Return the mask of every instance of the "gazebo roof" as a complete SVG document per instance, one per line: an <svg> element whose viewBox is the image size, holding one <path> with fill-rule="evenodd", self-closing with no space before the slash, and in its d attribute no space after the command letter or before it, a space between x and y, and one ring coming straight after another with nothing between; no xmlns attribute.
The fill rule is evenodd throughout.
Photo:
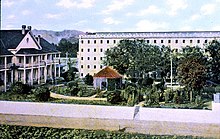
<svg viewBox="0 0 220 139"><path fill-rule="evenodd" d="M93 76L95 78L113 78L111 79L118 78L122 78L122 77L117 71L113 69L108 66L106 67Z"/></svg>

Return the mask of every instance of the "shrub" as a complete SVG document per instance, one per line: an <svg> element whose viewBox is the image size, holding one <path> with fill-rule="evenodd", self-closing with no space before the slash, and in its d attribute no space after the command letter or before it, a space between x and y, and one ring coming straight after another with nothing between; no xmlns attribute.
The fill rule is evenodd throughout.
<svg viewBox="0 0 220 139"><path fill-rule="evenodd" d="M87 74L84 79L84 82L88 85L93 85L93 76L89 74Z"/></svg>
<svg viewBox="0 0 220 139"><path fill-rule="evenodd" d="M144 78L142 81L142 85L144 86L148 86L153 84L153 79L151 78Z"/></svg>
<svg viewBox="0 0 220 139"><path fill-rule="evenodd" d="M200 105L202 102L201 96L197 95L195 99L195 103L198 105Z"/></svg>
<svg viewBox="0 0 220 139"><path fill-rule="evenodd" d="M48 101L50 97L50 91L48 87L42 86L37 88L36 88L34 92L36 99L36 100L41 101Z"/></svg>
<svg viewBox="0 0 220 139"><path fill-rule="evenodd" d="M219 94L220 90L220 86L216 86L215 88L215 92L218 92Z"/></svg>
<svg viewBox="0 0 220 139"><path fill-rule="evenodd" d="M1 78L0 80L0 86L5 84L4 83L4 82Z"/></svg>
<svg viewBox="0 0 220 139"><path fill-rule="evenodd" d="M72 86L78 87L78 82L76 81L71 81L67 83L67 86L70 88L74 87Z"/></svg>
<svg viewBox="0 0 220 139"><path fill-rule="evenodd" d="M29 94L32 88L32 87L27 84L23 84L22 82L17 82L13 84L12 84L10 88L10 90L12 93L23 94Z"/></svg>
<svg viewBox="0 0 220 139"><path fill-rule="evenodd" d="M116 104L120 102L122 100L120 96L121 92L122 91L116 90L114 91L110 91L107 96L107 101L111 103L112 104Z"/></svg>
<svg viewBox="0 0 220 139"><path fill-rule="evenodd" d="M173 99L173 94L171 89L167 89L166 91L165 89L165 95L164 93L165 99L166 104L167 103Z"/></svg>
<svg viewBox="0 0 220 139"><path fill-rule="evenodd" d="M78 94L79 90L79 88L78 87L75 87L71 88L71 96L76 96Z"/></svg>

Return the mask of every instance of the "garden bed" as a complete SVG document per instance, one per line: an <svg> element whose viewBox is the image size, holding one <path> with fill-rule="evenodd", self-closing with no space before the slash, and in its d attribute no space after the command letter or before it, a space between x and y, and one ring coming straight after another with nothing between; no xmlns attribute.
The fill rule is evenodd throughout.
<svg viewBox="0 0 220 139"><path fill-rule="evenodd" d="M94 138L101 139L121 139L119 138L128 139L169 139L187 139L198 138L196 137L190 136L186 136L166 135L149 135L134 133L125 133L122 131L114 131L94 130L72 129L57 128L41 127L34 127L20 126L4 125L0 125L0 134L1 138L9 139L20 138L43 138L47 139L48 138L65 139L69 138L80 139L86 138L84 139L96 139ZM198 137L201 139L205 139L206 138Z"/></svg>

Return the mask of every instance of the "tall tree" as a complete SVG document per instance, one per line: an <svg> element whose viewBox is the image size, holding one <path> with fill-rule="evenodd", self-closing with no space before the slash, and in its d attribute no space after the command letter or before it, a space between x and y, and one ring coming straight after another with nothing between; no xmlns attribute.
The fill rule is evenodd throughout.
<svg viewBox="0 0 220 139"><path fill-rule="evenodd" d="M116 69L122 74L126 74L130 76L130 77L141 78L143 77L143 74L147 73L150 71L155 71L165 65L165 61L162 65L161 61L163 61L165 56L168 56L164 54L162 58L162 49L158 46L146 44L144 40L122 40L118 45L118 46L112 48L105 52L105 57L104 61L103 61L105 65L113 66Z"/></svg>
<svg viewBox="0 0 220 139"><path fill-rule="evenodd" d="M209 65L208 63L209 69L209 78L215 82L216 82L220 83L220 42L216 40L213 40L213 41L209 43L206 47L206 50L210 58L208 59Z"/></svg>
<svg viewBox="0 0 220 139"><path fill-rule="evenodd" d="M207 58L204 54L201 48L196 46L193 47L187 46L184 49L183 47L183 52L179 54L178 53L179 60L177 70L177 77L180 83L181 83L186 86L189 91L188 93L190 93L190 101L193 101L195 94L200 92L204 85L207 78L207 65L206 67L207 62Z"/></svg>
<svg viewBox="0 0 220 139"><path fill-rule="evenodd" d="M185 85L188 89L190 93L190 101L194 101L193 100L196 94L200 95L200 92L204 85L205 84L207 72L206 71L206 58L201 55L188 55L188 56L182 59L177 69L177 73L179 81L182 85Z"/></svg>
<svg viewBox="0 0 220 139"><path fill-rule="evenodd" d="M61 39L57 47L57 48L61 53L61 55L63 58L64 56L65 58L67 51L70 57L75 57L77 56L78 46L78 42L74 42L74 43L71 42L66 39L62 38L64 39Z"/></svg>
<svg viewBox="0 0 220 139"><path fill-rule="evenodd" d="M105 57L104 61L103 61L105 65L113 66L116 69L122 74L126 74L134 78L142 78L144 74L150 72L148 71L165 70L165 68L167 73L167 67L166 62L169 58L169 54L167 52L169 52L168 48L164 46L163 45L163 49L158 46L146 44L144 40L122 40L118 45L118 46L112 48L105 52ZM166 53L164 54L165 51Z"/></svg>

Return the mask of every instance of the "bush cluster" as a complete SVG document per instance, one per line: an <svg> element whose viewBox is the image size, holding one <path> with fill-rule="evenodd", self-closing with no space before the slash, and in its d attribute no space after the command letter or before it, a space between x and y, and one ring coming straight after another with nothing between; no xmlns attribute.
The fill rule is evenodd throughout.
<svg viewBox="0 0 220 139"><path fill-rule="evenodd" d="M12 93L23 94L29 94L32 88L32 87L27 84L23 84L22 82L17 82L13 84L12 84L10 88L10 90Z"/></svg>
<svg viewBox="0 0 220 139"><path fill-rule="evenodd" d="M0 137L4 139L22 139L26 138L47 139L72 139L70 138L79 139L152 139L169 139L189 139L196 138L198 137L186 136L166 135L149 135L134 133L127 133L116 131L112 131L96 130L98 131L93 130L73 129L54 128L42 127L13 126L5 125L0 125ZM199 138L203 139L202 137Z"/></svg>
<svg viewBox="0 0 220 139"><path fill-rule="evenodd" d="M44 101L44 102L49 100L50 98L50 92L49 88L45 86L42 86L37 88L33 91L37 101Z"/></svg>

